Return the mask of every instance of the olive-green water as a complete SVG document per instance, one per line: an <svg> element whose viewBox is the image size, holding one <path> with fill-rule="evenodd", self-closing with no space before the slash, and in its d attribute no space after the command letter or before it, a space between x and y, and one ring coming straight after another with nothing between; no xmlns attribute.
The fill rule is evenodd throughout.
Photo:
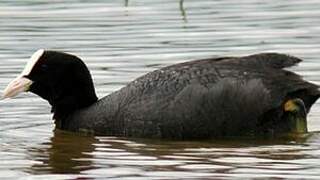
<svg viewBox="0 0 320 180"><path fill-rule="evenodd" d="M259 52L274 52L289 53L305 60L300 65L291 69L310 81L320 84L320 62L318 58L320 51L320 2L316 0L301 1L297 0L284 1L278 0L261 1L257 0L196 0L133 0L93 1L71 0L67 1L59 0L0 0L0 89L4 89L8 82L20 73L31 54L39 48L61 50L79 55L89 67L93 76L98 96L102 97L120 88L142 74L170 64L206 57L247 55ZM288 140L259 140L239 139L200 141L174 141L120 138L116 137L89 137L67 132L55 131L48 103L32 94L23 94L14 99L0 101L0 179L221 179L266 179L320 179L320 103L315 104L308 117L310 134L308 137Z"/></svg>

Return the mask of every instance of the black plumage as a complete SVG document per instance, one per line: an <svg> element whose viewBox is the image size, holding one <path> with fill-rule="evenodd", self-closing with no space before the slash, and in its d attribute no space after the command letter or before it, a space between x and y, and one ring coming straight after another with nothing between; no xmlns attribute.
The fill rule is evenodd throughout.
<svg viewBox="0 0 320 180"><path fill-rule="evenodd" d="M288 131L288 123L283 106L288 99L299 98L304 102L307 113L319 96L318 86L304 80L298 75L283 68L292 66L300 62L299 58L277 53L265 53L241 57L227 57L198 60L173 65L156 70L138 78L119 90L97 101L90 73L86 66L78 57L65 53L53 51L45 51L27 78L31 79L34 83L30 86L30 91L49 101L52 107L57 127L64 130L88 132L100 135L107 135L136 137L175 138L179 139L202 138L233 136L252 136L281 133Z"/></svg>

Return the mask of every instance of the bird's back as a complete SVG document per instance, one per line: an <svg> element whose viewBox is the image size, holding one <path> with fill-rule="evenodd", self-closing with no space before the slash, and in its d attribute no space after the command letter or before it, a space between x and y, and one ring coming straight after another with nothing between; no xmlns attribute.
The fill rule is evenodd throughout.
<svg viewBox="0 0 320 180"><path fill-rule="evenodd" d="M301 77L291 72L282 69L296 64L302 60L287 55L272 53L266 53L242 57L228 57L199 60L172 65L149 73L133 81L118 91L111 94L102 99L92 107L78 114L78 119L86 118L91 120L83 120L83 125L95 130L97 134L115 135L141 137L193 138L240 135L248 135L263 131L263 121L277 121L281 115L278 110L285 100L292 96L299 97L304 100L308 111L319 95L318 87L301 79ZM100 109L100 113L94 116L91 115L92 109Z"/></svg>

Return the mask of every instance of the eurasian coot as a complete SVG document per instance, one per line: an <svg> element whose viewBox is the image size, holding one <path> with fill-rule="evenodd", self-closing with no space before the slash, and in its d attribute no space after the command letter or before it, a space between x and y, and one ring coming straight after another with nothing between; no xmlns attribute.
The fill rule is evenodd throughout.
<svg viewBox="0 0 320 180"><path fill-rule="evenodd" d="M90 73L84 62L74 55L56 51L44 50L39 50L34 53L21 74L6 87L2 98L10 98L25 90L36 94L45 99L51 104L55 122L57 128L77 132L81 131L101 135L153 138L172 138L179 139L224 137L233 136L260 136L307 132L307 124L306 117L312 105L318 98L320 94L318 86L304 80L298 75L283 68L292 66L302 61L295 57L283 54L273 53L264 53L241 57L223 57L198 60L172 65L146 74L136 79L118 91L114 92L99 100L96 95Z"/></svg>

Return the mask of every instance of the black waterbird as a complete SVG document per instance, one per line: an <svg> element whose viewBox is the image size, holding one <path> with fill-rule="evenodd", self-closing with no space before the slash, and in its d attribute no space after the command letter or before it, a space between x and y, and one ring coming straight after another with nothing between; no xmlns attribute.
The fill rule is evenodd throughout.
<svg viewBox="0 0 320 180"><path fill-rule="evenodd" d="M39 50L34 53L21 74L6 87L2 98L10 98L24 91L29 91L38 95L49 102L52 107L53 116L57 128L77 132L81 131L101 135L153 138L172 138L179 139L227 137L232 136L249 136L272 135L292 133L307 133L307 114L314 103L319 97L320 93L317 85L304 80L298 75L283 68L292 66L302 61L295 57L283 54L273 53L263 53L240 57L225 57L197 60L173 65L156 70L140 77L129 83L125 87L98 100L89 70L82 60L76 56L66 53L47 50Z"/></svg>

